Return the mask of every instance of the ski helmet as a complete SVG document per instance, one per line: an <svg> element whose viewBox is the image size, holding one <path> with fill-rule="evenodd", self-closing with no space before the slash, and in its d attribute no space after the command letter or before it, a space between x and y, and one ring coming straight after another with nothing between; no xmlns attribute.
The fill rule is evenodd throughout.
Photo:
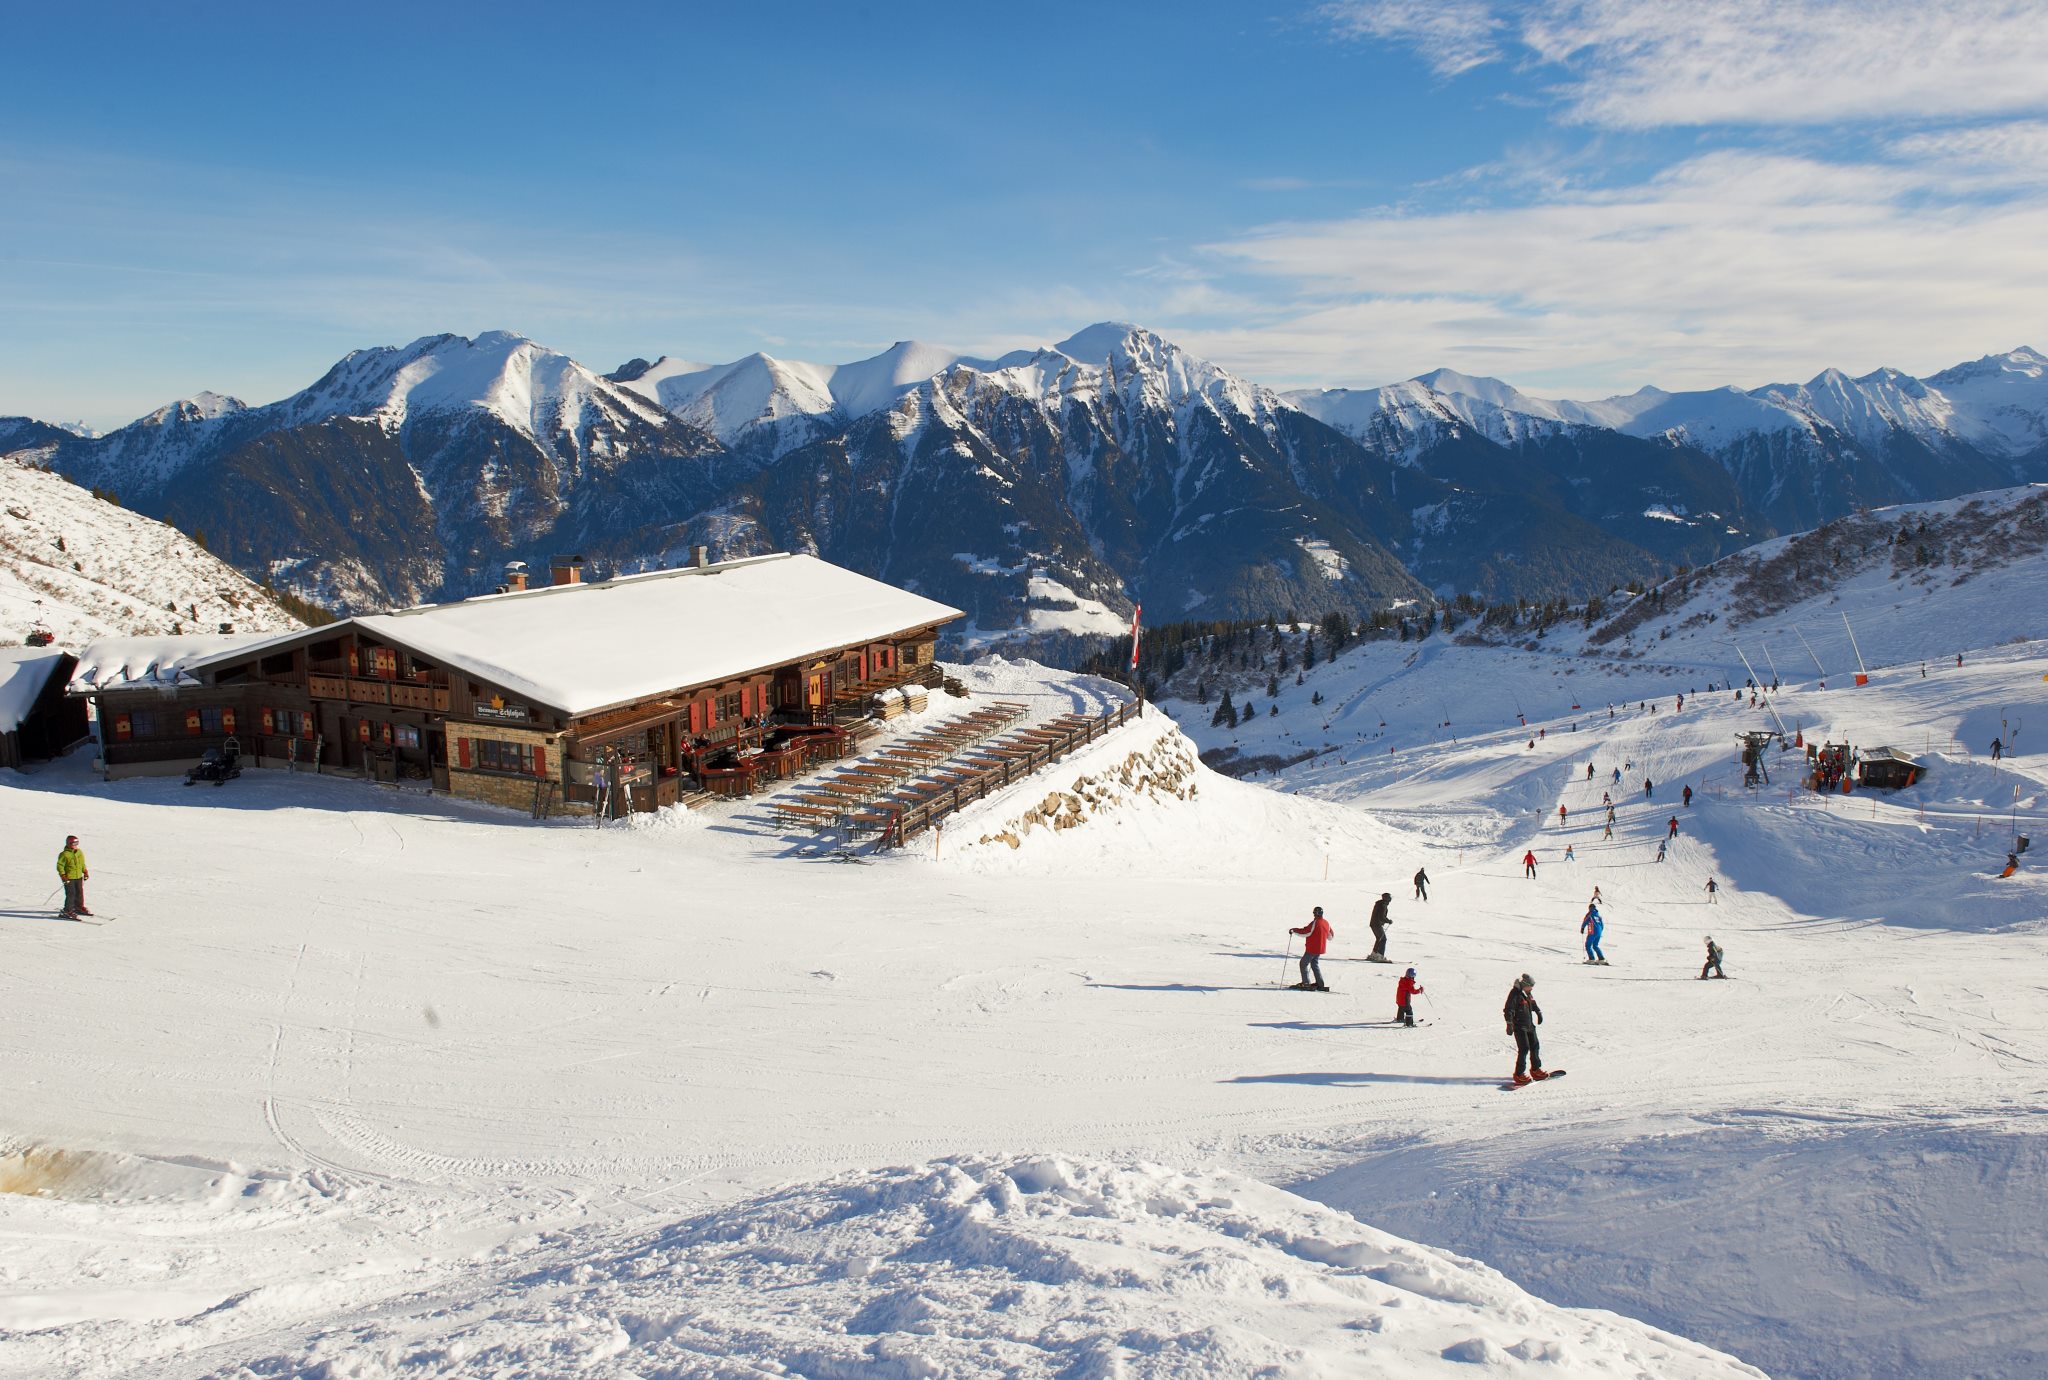
<svg viewBox="0 0 2048 1380"><path fill-rule="evenodd" d="M79 841L77 835L68 835L66 838L66 845L75 845Z"/></svg>
<svg viewBox="0 0 2048 1380"><path fill-rule="evenodd" d="M1529 988L1534 986L1536 980L1530 975L1525 973L1518 979L1518 985L1525 988Z"/></svg>
<svg viewBox="0 0 2048 1380"><path fill-rule="evenodd" d="M1313 914L1320 917L1323 913L1323 909L1320 905L1313 908Z"/></svg>
<svg viewBox="0 0 2048 1380"><path fill-rule="evenodd" d="M1391 900L1391 892L1383 892L1380 899L1385 900Z"/></svg>
<svg viewBox="0 0 2048 1380"><path fill-rule="evenodd" d="M1413 967L1407 968L1405 976L1411 978L1415 978L1417 975L1417 970Z"/></svg>

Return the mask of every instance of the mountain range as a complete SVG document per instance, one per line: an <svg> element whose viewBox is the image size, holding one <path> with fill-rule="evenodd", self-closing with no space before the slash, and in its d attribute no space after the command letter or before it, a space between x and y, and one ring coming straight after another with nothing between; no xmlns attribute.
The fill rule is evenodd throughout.
<svg viewBox="0 0 2048 1380"><path fill-rule="evenodd" d="M516 334L442 335L349 354L307 389L264 407L205 392L98 437L24 418L0 418L0 446L194 532L243 570L339 609L468 596L494 587L503 561L577 551L602 572L671 564L700 542L721 556L803 549L956 604L970 613L969 640L1116 626L1140 598L1154 618L1368 612L1452 592L1537 600L1595 593L1877 504L1942 498L2048 476L2048 359L2025 347L1916 379L1889 369L1854 378L1829 369L1807 383L1562 401L1444 370L1381 388L1278 392L1237 376L1138 326L1102 322L1050 347L976 359L912 341L836 367L757 355L715 366L665 356L601 374Z"/></svg>

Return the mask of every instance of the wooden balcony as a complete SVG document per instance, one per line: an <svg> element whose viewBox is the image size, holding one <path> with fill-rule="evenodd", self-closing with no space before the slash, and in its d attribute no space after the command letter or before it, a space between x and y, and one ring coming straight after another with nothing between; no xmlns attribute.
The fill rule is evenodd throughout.
<svg viewBox="0 0 2048 1380"><path fill-rule="evenodd" d="M347 698L353 703L376 704L390 704L390 686L387 682L351 677L347 682Z"/></svg>
<svg viewBox="0 0 2048 1380"><path fill-rule="evenodd" d="M347 700L347 679L338 675L317 674L309 674L307 680L309 696L318 699Z"/></svg>
<svg viewBox="0 0 2048 1380"><path fill-rule="evenodd" d="M415 683L397 682L389 686L390 703L395 707L408 708L417 710L446 712L450 707L450 692L449 687Z"/></svg>

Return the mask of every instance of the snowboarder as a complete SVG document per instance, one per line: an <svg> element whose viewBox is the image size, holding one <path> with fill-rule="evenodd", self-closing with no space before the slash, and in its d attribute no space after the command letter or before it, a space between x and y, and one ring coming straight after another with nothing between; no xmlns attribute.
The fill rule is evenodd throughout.
<svg viewBox="0 0 2048 1380"><path fill-rule="evenodd" d="M1319 965L1334 931L1325 918L1321 906L1316 906L1309 925L1290 929L1289 934L1305 935L1302 957L1299 961L1301 980L1296 986L1296 990L1329 991Z"/></svg>
<svg viewBox="0 0 2048 1380"><path fill-rule="evenodd" d="M1725 979L1726 975L1722 968L1723 950L1714 942L1710 935L1705 938L1706 952L1706 959L1699 977L1703 980L1709 977L1710 969L1713 977Z"/></svg>
<svg viewBox="0 0 2048 1380"><path fill-rule="evenodd" d="M1658 864L1666 860L1667 840L1660 839L1657 850L1655 860Z"/></svg>
<svg viewBox="0 0 2048 1380"><path fill-rule="evenodd" d="M1575 852L1574 845L1568 844L1563 857L1563 861L1568 863L1575 861Z"/></svg>
<svg viewBox="0 0 2048 1380"><path fill-rule="evenodd" d="M1396 998L1397 1010L1394 1021L1412 1028L1415 1024L1412 1008L1413 996L1426 991L1417 978L1417 970L1410 966L1397 984Z"/></svg>
<svg viewBox="0 0 2048 1380"><path fill-rule="evenodd" d="M2002 738L1995 735L1990 747L1990 758L1995 762L2001 760L2003 752Z"/></svg>
<svg viewBox="0 0 2048 1380"><path fill-rule="evenodd" d="M1517 1058L1512 1082L1518 1086L1549 1077L1541 1067L1540 1044L1536 1028L1542 1021L1542 1013L1533 996L1534 978L1525 973L1512 986L1503 1010L1507 1033L1514 1039L1517 1047Z"/></svg>
<svg viewBox="0 0 2048 1380"><path fill-rule="evenodd" d="M1533 850L1525 851L1525 855L1522 861L1525 868L1525 877L1534 879L1537 874L1537 864Z"/></svg>
<svg viewBox="0 0 2048 1380"><path fill-rule="evenodd" d="M1682 790L1682 798L1683 806L1689 809L1694 790L1688 785Z"/></svg>
<svg viewBox="0 0 2048 1380"><path fill-rule="evenodd" d="M1428 901L1428 887L1430 879L1427 877L1426 870L1419 868L1414 875L1413 881L1416 900Z"/></svg>
<svg viewBox="0 0 2048 1380"><path fill-rule="evenodd" d="M1706 881L1705 890L1708 904L1717 904L1718 885L1716 880L1711 877Z"/></svg>
<svg viewBox="0 0 2048 1380"><path fill-rule="evenodd" d="M1667 839L1674 839L1678 836L1679 830L1679 823L1676 816L1671 816L1668 821L1668 826Z"/></svg>
<svg viewBox="0 0 2048 1380"><path fill-rule="evenodd" d="M1644 792L1646 801L1653 799L1653 792L1654 784L1652 780L1646 777L1644 783Z"/></svg>
<svg viewBox="0 0 2048 1380"><path fill-rule="evenodd" d="M1607 963L1599 944L1604 930L1604 920L1596 905L1590 905L1582 921L1581 931L1585 936L1586 963L1603 965Z"/></svg>
<svg viewBox="0 0 2048 1380"><path fill-rule="evenodd" d="M89 877L89 871L76 835L66 837L64 847L56 857L56 870L64 889L65 900L61 918L76 920L82 916L92 916L93 912L85 904L84 884Z"/></svg>
<svg viewBox="0 0 2048 1380"><path fill-rule="evenodd" d="M1391 902L1391 893L1383 892L1371 911L1369 926L1374 938L1374 946L1369 957L1369 961L1388 962L1385 952L1386 942L1386 928L1392 923L1388 914Z"/></svg>
<svg viewBox="0 0 2048 1380"><path fill-rule="evenodd" d="M2001 879L2012 877L2017 872L2018 862L2017 852L2008 852L2006 865L1999 875Z"/></svg>

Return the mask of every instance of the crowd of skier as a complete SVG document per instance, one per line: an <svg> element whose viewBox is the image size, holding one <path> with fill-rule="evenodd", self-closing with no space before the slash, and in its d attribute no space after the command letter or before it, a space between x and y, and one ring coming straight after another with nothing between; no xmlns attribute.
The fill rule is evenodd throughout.
<svg viewBox="0 0 2048 1380"><path fill-rule="evenodd" d="M1538 1030L1544 1015L1534 996L1535 978L1526 972L1515 979L1503 1007L1504 1030L1516 1047L1516 1063L1508 1086L1519 1087L1563 1072L1544 1069ZM1316 906L1309 922L1288 932L1303 938L1296 990L1329 992L1321 967L1336 933L1322 907ZM1602 944L1606 926L1601 889L1595 885L1579 922L1586 966L1610 966ZM1391 963L1387 950L1393 895L1383 891L1372 905L1368 925L1374 942L1365 962ZM1393 1025L1416 1026L1414 1000L1426 992L1416 968L1409 966L1395 984ZM1722 966L1724 951L1711 936L1705 936L1705 959L1698 978L1727 978ZM1655 862L1665 862L1669 845L1681 836L1680 815L1669 815L1657 840ZM1430 881L1426 868L1418 868L1412 878L1414 900L1428 902ZM1611 792L1603 791L1604 837L1611 838L1616 815ZM1538 877L1539 857L1532 846L1519 858L1526 879ZM1718 904L1720 882L1710 875L1704 882L1704 904ZM1620 786L1625 771L1634 771L1633 761L1613 770L1612 785ZM1695 792L1689 784L1681 790L1682 809L1690 810ZM1570 808L1561 803L1556 809L1560 828L1569 826ZM1654 799L1654 781L1644 777L1642 789L1646 805ZM1562 859L1574 861L1575 845L1567 842ZM1585 780L1593 781L1596 767L1588 763Z"/></svg>

